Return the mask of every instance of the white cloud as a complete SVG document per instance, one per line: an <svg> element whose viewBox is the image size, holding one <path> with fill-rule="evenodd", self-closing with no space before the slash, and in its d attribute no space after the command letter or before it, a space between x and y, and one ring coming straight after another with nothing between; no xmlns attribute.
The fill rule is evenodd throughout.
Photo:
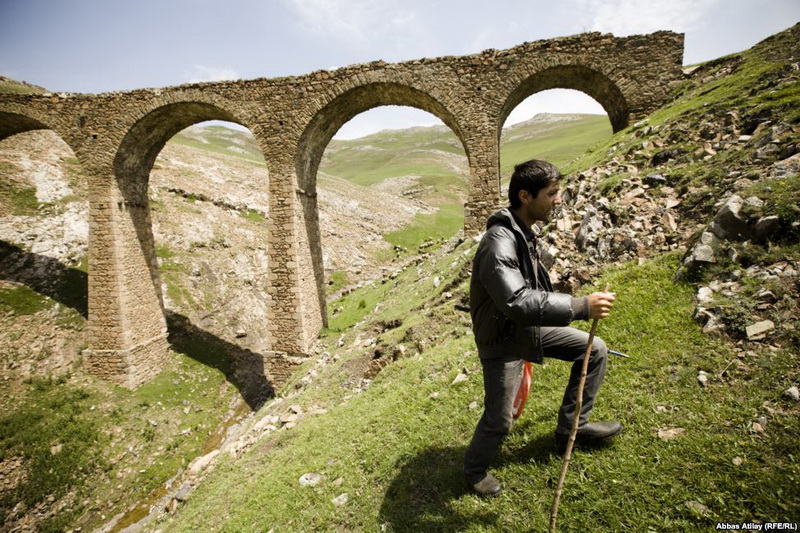
<svg viewBox="0 0 800 533"><path fill-rule="evenodd" d="M310 32L339 41L362 43L376 39L392 40L398 32L414 31L415 25L416 13L399 3L387 0L283 0L298 15L301 26Z"/></svg>
<svg viewBox="0 0 800 533"><path fill-rule="evenodd" d="M592 31L610 32L617 36L649 33L661 30L670 30L684 32L692 30L719 0L577 0L578 10L590 13L588 24Z"/></svg>
<svg viewBox="0 0 800 533"><path fill-rule="evenodd" d="M194 65L191 70L189 77L189 82L193 83L230 80L236 80L242 78L233 70L225 68L213 67L202 65Z"/></svg>

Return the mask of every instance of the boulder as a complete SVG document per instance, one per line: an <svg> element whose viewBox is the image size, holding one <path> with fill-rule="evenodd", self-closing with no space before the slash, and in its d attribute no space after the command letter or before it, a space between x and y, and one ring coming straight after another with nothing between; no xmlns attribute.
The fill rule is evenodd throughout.
<svg viewBox="0 0 800 533"><path fill-rule="evenodd" d="M706 229L695 244L686 255L681 266L675 274L673 280L678 281L684 279L687 275L696 272L705 265L717 262L716 255L719 251L720 245L720 238L710 231Z"/></svg>
<svg viewBox="0 0 800 533"><path fill-rule="evenodd" d="M778 231L780 224L780 220L778 216L772 215L770 216L762 217L756 222L754 230L754 238L760 241L766 241Z"/></svg>
<svg viewBox="0 0 800 533"><path fill-rule="evenodd" d="M677 150L672 149L668 149L659 152L654 155L649 163L653 167L659 166L674 158L678 157L679 154Z"/></svg>
<svg viewBox="0 0 800 533"><path fill-rule="evenodd" d="M601 233L604 227L602 215L593 207L588 207L585 214L575 240L576 245L581 252L586 251L589 247L597 244Z"/></svg>
<svg viewBox="0 0 800 533"><path fill-rule="evenodd" d="M750 238L752 231L741 211L745 201L738 195L732 195L726 202L714 218L710 228L711 232L721 239L725 239L730 240L742 238Z"/></svg>

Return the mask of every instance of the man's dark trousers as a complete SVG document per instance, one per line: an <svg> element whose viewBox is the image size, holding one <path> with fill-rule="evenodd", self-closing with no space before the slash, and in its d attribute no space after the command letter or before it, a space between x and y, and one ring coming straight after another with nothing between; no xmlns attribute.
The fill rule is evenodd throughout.
<svg viewBox="0 0 800 533"><path fill-rule="evenodd" d="M482 359L485 395L483 413L464 458L465 473L469 479L481 479L491 465L512 425L513 402L521 379L523 359L506 360L500 359ZM574 362L558 416L556 433L569 434L572 424L572 415L575 409L583 359L588 341L588 333L571 327L541 327L543 356ZM586 379L583 402L579 422L579 428L586 425L597 394L605 375L607 360L607 348L603 340L595 336Z"/></svg>

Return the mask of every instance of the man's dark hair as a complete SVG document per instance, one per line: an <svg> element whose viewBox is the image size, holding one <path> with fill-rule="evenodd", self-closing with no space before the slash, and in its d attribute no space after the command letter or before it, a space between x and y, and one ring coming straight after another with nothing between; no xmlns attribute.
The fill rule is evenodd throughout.
<svg viewBox="0 0 800 533"><path fill-rule="evenodd" d="M540 190L555 182L559 181L562 176L559 170L552 164L542 160L529 160L515 166L515 169L509 184L508 196L510 207L515 209L520 207L519 192L523 190L528 191L533 197L537 196Z"/></svg>

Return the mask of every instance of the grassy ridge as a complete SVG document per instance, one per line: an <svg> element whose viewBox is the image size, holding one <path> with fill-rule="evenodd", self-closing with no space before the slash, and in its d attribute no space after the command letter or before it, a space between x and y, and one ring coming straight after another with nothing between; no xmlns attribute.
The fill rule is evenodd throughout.
<svg viewBox="0 0 800 533"><path fill-rule="evenodd" d="M261 165L265 165L262 152L255 139L249 131L234 130L224 126L215 125L213 126L204 126L197 128L190 128L175 135L169 142L197 149L240 158Z"/></svg>
<svg viewBox="0 0 800 533"><path fill-rule="evenodd" d="M0 93L10 93L31 94L35 94L47 92L47 90L41 87L15 80L0 75Z"/></svg>
<svg viewBox="0 0 800 533"><path fill-rule="evenodd" d="M415 128L410 130L382 132L352 141L332 141L322 165L326 173L338 176L360 185L373 185L388 178L413 175L439 177L454 175L445 154L460 156L466 171L466 156L460 142L450 130L443 127ZM555 120L555 124L535 119L505 128L500 147L501 173L506 178L517 163L534 157L551 161L558 166L564 165L601 140L608 138L612 134L608 117L600 115L581 115L575 120Z"/></svg>

